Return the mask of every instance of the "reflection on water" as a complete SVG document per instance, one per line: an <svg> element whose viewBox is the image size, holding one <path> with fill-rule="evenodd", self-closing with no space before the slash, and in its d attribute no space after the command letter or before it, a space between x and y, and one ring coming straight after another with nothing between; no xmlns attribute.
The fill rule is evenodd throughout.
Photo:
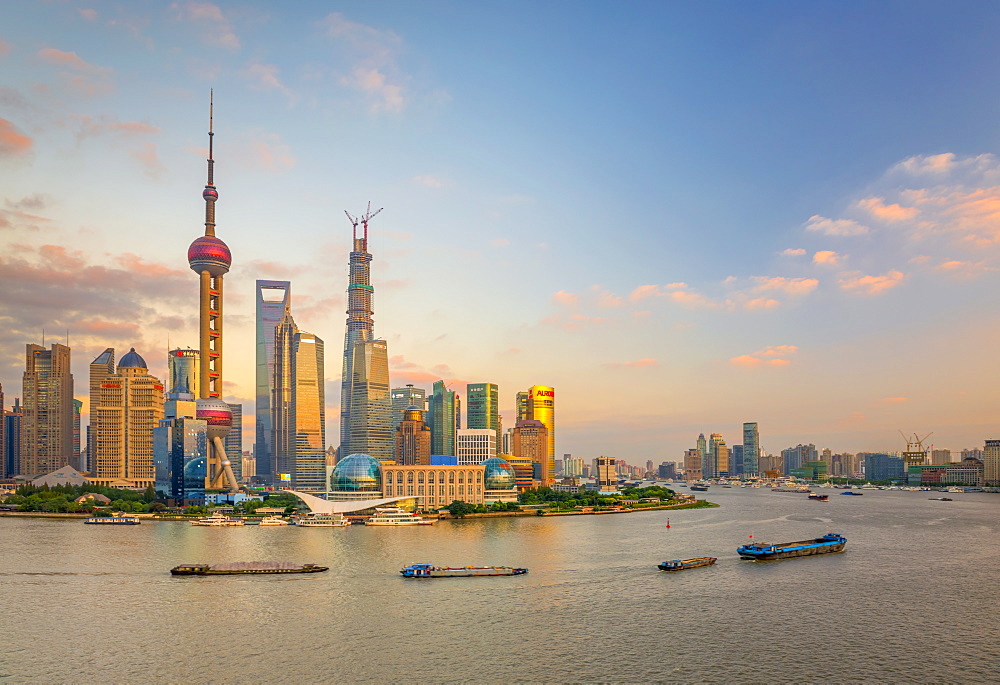
<svg viewBox="0 0 1000 685"><path fill-rule="evenodd" d="M707 497L723 505L716 509L593 516L506 518L441 522L435 526L337 529L284 527L204 528L177 522L148 522L132 527L83 526L79 521L0 518L0 590L11 618L0 646L0 676L12 682L63 682L112 677L153 682L242 682L248 673L259 679L318 681L705 682L813 682L826 679L892 682L989 682L1000 655L1000 627L995 612L999 496L967 493L950 502L929 501L925 493L879 491L817 503L794 493L714 488ZM809 538L827 532L843 532L849 540L846 553L767 563L739 561L734 549L748 539L777 542ZM273 560L329 565L327 573L293 576L170 577L168 570L179 563L240 561ZM398 569L415 561L452 565L515 565L531 569L522 577L403 580ZM718 556L716 566L671 574L655 570L660 560L692 556Z"/></svg>

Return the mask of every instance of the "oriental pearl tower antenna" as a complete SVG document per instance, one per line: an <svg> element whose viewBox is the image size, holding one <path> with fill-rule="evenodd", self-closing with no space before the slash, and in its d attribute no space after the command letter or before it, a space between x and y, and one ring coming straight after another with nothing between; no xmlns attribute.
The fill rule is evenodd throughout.
<svg viewBox="0 0 1000 685"><path fill-rule="evenodd" d="M220 397L222 382L223 312L223 278L231 266L231 253L225 242L215 236L215 204L219 195L214 185L213 125L214 92L210 97L209 148L207 182L202 196L206 203L205 235L196 239L188 249L189 267L200 276L200 348L199 371L200 396L197 402L196 419L206 420L209 440L205 482L206 488L236 491L239 487L224 448L223 439L232 428L232 411Z"/></svg>

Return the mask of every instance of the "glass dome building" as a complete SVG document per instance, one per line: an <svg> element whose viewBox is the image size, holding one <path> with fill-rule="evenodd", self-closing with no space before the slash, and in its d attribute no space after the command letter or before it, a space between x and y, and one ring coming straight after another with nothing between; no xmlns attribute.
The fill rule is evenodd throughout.
<svg viewBox="0 0 1000 685"><path fill-rule="evenodd" d="M374 499L381 497L382 481L380 462L368 454L356 453L346 457L339 462L334 469L330 481L330 490L334 493L366 493L366 498Z"/></svg>
<svg viewBox="0 0 1000 685"><path fill-rule="evenodd" d="M482 463L485 468L484 483L484 489L488 491L495 490L511 490L515 488L516 484L516 478L514 470L512 466L504 460L498 457L492 457Z"/></svg>

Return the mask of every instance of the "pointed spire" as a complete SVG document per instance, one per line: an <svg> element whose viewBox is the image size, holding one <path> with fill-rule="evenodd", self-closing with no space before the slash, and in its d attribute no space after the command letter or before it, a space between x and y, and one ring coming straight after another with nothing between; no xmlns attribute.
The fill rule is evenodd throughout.
<svg viewBox="0 0 1000 685"><path fill-rule="evenodd" d="M209 149L207 173L207 183L203 192L203 197L206 203L205 236L215 236L215 203L218 198L218 193L214 185L214 150L213 146L214 134L213 130L214 126L214 89L210 89L209 139Z"/></svg>

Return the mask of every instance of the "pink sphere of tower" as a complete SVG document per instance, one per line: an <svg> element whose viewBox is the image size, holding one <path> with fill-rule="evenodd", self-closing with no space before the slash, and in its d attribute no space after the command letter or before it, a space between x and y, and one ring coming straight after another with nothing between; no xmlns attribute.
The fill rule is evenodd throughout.
<svg viewBox="0 0 1000 685"><path fill-rule="evenodd" d="M197 273L207 271L214 277L222 276L229 271L231 264L231 253L225 242L214 236L203 236L196 239L190 246L188 252L188 257L190 268Z"/></svg>
<svg viewBox="0 0 1000 685"><path fill-rule="evenodd" d="M227 403L217 398L208 398L206 399L198 399L196 403L196 419L207 421L208 436L211 440L216 437L222 438L229 433L232 427L233 419L232 412Z"/></svg>
<svg viewBox="0 0 1000 685"><path fill-rule="evenodd" d="M203 192L203 198L207 201L217 201L219 196L217 189L212 186L206 186Z"/></svg>

